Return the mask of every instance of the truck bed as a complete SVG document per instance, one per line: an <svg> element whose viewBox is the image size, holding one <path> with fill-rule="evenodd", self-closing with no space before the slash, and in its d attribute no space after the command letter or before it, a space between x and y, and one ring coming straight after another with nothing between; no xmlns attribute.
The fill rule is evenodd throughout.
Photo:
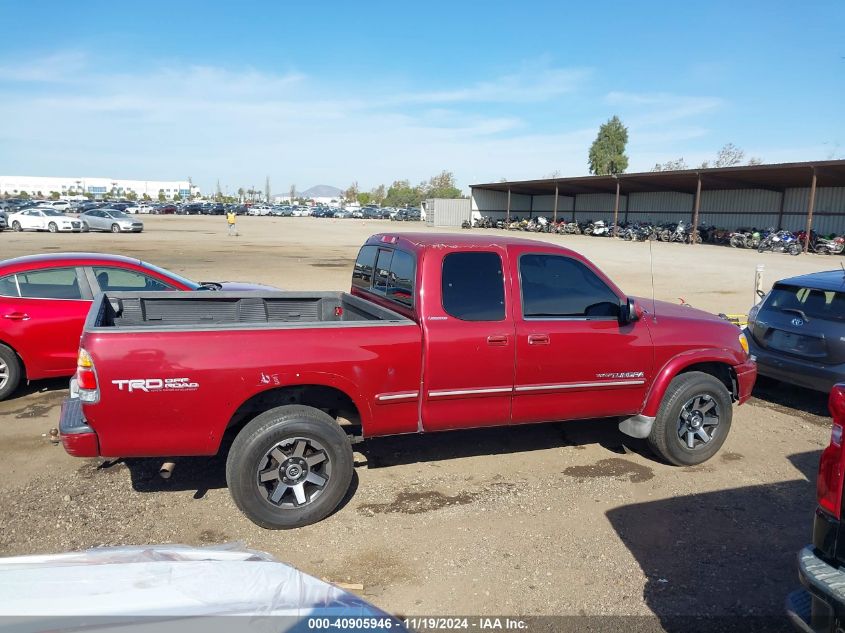
<svg viewBox="0 0 845 633"><path fill-rule="evenodd" d="M322 327L414 323L410 319L370 302L343 292L224 292L198 291L191 292L111 292L98 296L86 322L86 330L148 330L152 329L179 330L270 327Z"/></svg>

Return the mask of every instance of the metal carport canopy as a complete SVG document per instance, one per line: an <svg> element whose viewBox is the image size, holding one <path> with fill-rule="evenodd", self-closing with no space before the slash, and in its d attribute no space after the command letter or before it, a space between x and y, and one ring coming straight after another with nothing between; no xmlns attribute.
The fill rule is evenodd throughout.
<svg viewBox="0 0 845 633"><path fill-rule="evenodd" d="M595 193L615 193L618 180L623 193L671 191L695 194L700 175L704 189L764 189L782 191L787 188L800 187L809 187L815 171L818 187L832 187L845 186L845 160L805 162L731 167L631 173L625 173L614 176L589 176L491 183L470 185L474 188L528 195L554 195L556 188L560 196L568 196Z"/></svg>

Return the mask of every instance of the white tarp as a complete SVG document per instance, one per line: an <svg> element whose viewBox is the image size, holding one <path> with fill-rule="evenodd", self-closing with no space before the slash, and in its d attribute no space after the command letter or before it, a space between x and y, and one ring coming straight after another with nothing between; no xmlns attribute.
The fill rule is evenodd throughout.
<svg viewBox="0 0 845 633"><path fill-rule="evenodd" d="M39 631L57 627L79 629L148 628L156 621L155 631L170 630L161 620L202 617L204 631L241 629L246 619L251 623L247 630L314 630L307 622L315 617L385 619L390 617L361 598L276 560L266 553L247 550L239 545L205 548L172 545L99 548L77 553L0 558L0 628L24 631ZM229 618L211 618L223 622L221 629L205 616L254 616L236 621ZM399 629L398 621L393 620L390 629Z"/></svg>

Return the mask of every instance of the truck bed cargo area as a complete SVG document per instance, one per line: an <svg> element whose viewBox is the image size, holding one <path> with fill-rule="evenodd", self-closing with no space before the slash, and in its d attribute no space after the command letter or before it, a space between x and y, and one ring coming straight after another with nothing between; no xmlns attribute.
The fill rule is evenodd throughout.
<svg viewBox="0 0 845 633"><path fill-rule="evenodd" d="M408 319L389 310L343 292L284 292L250 293L248 297L241 293L199 291L179 293L141 292L118 292L106 294L94 321L90 326L97 328L195 327L238 324L249 325L296 323L318 324L366 322L386 322L411 323Z"/></svg>

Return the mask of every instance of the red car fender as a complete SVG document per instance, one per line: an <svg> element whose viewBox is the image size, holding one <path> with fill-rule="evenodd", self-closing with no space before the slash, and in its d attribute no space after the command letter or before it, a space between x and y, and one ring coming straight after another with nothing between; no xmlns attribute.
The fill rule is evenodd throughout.
<svg viewBox="0 0 845 633"><path fill-rule="evenodd" d="M742 363L745 359L738 359L737 353L728 349L715 348L687 350L673 357L659 370L651 386L643 406L642 415L652 417L656 416L665 393L672 379L689 366L701 363L719 363L724 364L732 368Z"/></svg>
<svg viewBox="0 0 845 633"><path fill-rule="evenodd" d="M361 420L362 430L366 429L372 420L372 411L369 403L363 396L356 385L350 380L336 374L321 372L306 372L293 373L287 372L278 374L279 384L268 384L267 388L253 393L229 412L226 418L227 422L233 418L235 413L244 403L261 394L276 390L304 386L320 386L333 388L342 392L350 398L358 411ZM213 451L218 450L224 428L214 436L215 446L211 447Z"/></svg>

